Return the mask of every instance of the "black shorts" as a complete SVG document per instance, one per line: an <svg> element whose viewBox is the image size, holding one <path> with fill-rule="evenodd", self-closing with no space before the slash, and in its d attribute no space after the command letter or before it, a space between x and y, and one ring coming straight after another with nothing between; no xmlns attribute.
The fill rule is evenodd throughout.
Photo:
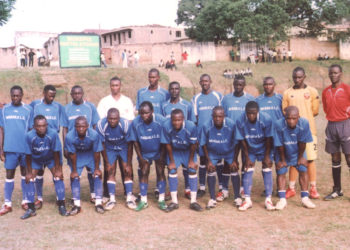
<svg viewBox="0 0 350 250"><path fill-rule="evenodd" d="M340 148L341 148L343 153L346 154L350 154L350 119L345 120L337 122L333 122L329 121L327 125L325 133L326 133L326 143L325 148L326 152L331 154L334 153L340 152Z"/></svg>

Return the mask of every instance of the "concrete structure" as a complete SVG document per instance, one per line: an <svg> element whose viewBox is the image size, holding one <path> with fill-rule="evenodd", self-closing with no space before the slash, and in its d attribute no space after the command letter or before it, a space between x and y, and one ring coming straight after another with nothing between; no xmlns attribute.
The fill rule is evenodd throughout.
<svg viewBox="0 0 350 250"><path fill-rule="evenodd" d="M0 49L0 68L4 68L2 69L9 68L15 68L17 65L17 59L15 46L11 46L13 47L1 48Z"/></svg>
<svg viewBox="0 0 350 250"><path fill-rule="evenodd" d="M346 40L348 41L340 41L339 46L339 58L345 60L350 60L350 40Z"/></svg>

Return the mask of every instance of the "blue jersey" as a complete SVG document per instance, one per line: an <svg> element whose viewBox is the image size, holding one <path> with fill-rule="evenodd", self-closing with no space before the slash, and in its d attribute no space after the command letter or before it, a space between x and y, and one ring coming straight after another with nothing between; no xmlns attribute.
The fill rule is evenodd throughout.
<svg viewBox="0 0 350 250"><path fill-rule="evenodd" d="M118 151L127 150L127 136L129 129L129 121L123 118L120 118L120 120L118 124L115 128L112 128L109 124L107 118L102 118L97 124L97 125L96 129L99 134L101 138L101 140L104 144L107 151Z"/></svg>
<svg viewBox="0 0 350 250"><path fill-rule="evenodd" d="M235 94L232 93L225 95L222 101L222 105L225 111L225 116L230 118L231 119L236 123L237 119L245 112L245 107L248 102L254 100L253 96L249 94L244 92L243 96L237 97L233 95Z"/></svg>
<svg viewBox="0 0 350 250"><path fill-rule="evenodd" d="M185 120L189 120L193 122L196 122L196 117L193 111L193 108L190 102L187 101L180 98L179 102L175 104L171 103L170 100L166 101L162 106L162 115L166 118L170 118L171 116L171 112L175 109L179 109L183 111L184 117Z"/></svg>
<svg viewBox="0 0 350 250"><path fill-rule="evenodd" d="M76 153L77 159L77 168L81 168L85 166L94 166L94 153L103 151L103 149L100 137L96 131L90 128L89 127L83 140L78 137L76 129L73 129L68 132L65 139L65 147L69 153Z"/></svg>
<svg viewBox="0 0 350 250"><path fill-rule="evenodd" d="M212 118L212 111L215 106L221 106L222 95L218 92L214 91L209 92L211 93L207 94L200 93L196 95L192 98L192 103L194 112L197 118L197 122L198 128L199 130L203 124Z"/></svg>
<svg viewBox="0 0 350 250"><path fill-rule="evenodd" d="M271 117L267 113L259 112L255 123L251 123L244 112L241 116L237 121L236 126L236 140L246 140L248 146L248 150L249 154L260 155L265 153L265 146L266 138L273 136L273 125Z"/></svg>
<svg viewBox="0 0 350 250"><path fill-rule="evenodd" d="M221 158L225 156L231 155L233 157L234 153L235 139L235 133L236 127L233 121L228 118L224 119L223 127L219 129L215 126L213 120L208 121L202 128L199 138L199 143L201 147L206 145L210 158Z"/></svg>
<svg viewBox="0 0 350 250"><path fill-rule="evenodd" d="M307 143L312 142L313 140L308 120L304 118L299 118L297 125L294 129L289 128L285 119L283 118L275 122L274 137L273 135L275 147L284 146L285 150L285 155L288 166L294 166L297 164L298 156L298 142Z"/></svg>
<svg viewBox="0 0 350 250"><path fill-rule="evenodd" d="M48 161L53 160L53 153L61 151L62 147L58 134L55 129L48 128L46 134L42 137L39 136L34 129L30 131L26 134L25 141L25 154L32 155L32 160L40 164Z"/></svg>
<svg viewBox="0 0 350 250"><path fill-rule="evenodd" d="M274 95L270 97L265 96L265 94L263 94L256 98L256 102L257 102L259 106L259 110L268 114L269 114L273 121L275 122L280 119L283 118L282 105L282 95L275 93L274 94Z"/></svg>
<svg viewBox="0 0 350 250"><path fill-rule="evenodd" d="M153 91L149 91L149 87L145 87L138 90L137 94L136 105L136 109L139 110L141 103L145 101L148 101L152 103L154 109L154 113L162 115L162 104L167 101L170 97L169 92L159 86L157 90Z"/></svg>
<svg viewBox="0 0 350 250"><path fill-rule="evenodd" d="M32 106L33 110L33 115L34 119L37 115L44 115L47 120L49 127L57 131L58 133L60 130L60 126L63 126L64 114L64 110L63 106L59 103L54 101L50 104L46 104L43 99L39 99L41 100L34 100L30 105Z"/></svg>
<svg viewBox="0 0 350 250"><path fill-rule="evenodd" d="M33 112L32 107L28 105L23 103L19 106L15 106L10 103L5 105L1 111L0 120L0 125L4 130L4 152L23 153L25 152L25 135L33 126Z"/></svg>
<svg viewBox="0 0 350 250"><path fill-rule="evenodd" d="M192 144L196 144L197 142L197 130L196 126L192 121L186 120L184 122L182 128L178 131L173 128L171 121L171 119L168 119L163 125L163 127L161 135L161 143L164 144L170 144L172 147L173 151L189 151L191 143Z"/></svg>
<svg viewBox="0 0 350 250"><path fill-rule="evenodd" d="M72 102L68 104L64 107L64 111L63 127L67 127L69 132L71 130L75 127L75 119L80 116L82 116L86 117L88 123L90 128L91 128L95 125L96 125L99 120L100 119L95 106L92 103L85 101L81 104L77 105Z"/></svg>
<svg viewBox="0 0 350 250"><path fill-rule="evenodd" d="M133 121L131 125L130 132L127 141L134 141L139 142L141 149L141 153L144 158L149 159L159 159L160 155L160 142L161 136L162 126L165 120L163 116L157 114L153 114L153 121L149 124L144 123L140 115L137 116Z"/></svg>

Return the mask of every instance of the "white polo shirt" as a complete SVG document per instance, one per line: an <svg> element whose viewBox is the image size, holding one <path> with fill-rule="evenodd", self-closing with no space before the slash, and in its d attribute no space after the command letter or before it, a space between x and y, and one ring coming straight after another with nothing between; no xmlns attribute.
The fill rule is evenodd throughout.
<svg viewBox="0 0 350 250"><path fill-rule="evenodd" d="M128 120L132 120L135 118L134 111L134 107L132 102L131 99L123 95L120 96L119 100L115 100L112 95L109 95L101 99L97 107L97 111L101 119L107 116L107 113L110 108L116 108L118 109L120 113L120 117L124 118Z"/></svg>

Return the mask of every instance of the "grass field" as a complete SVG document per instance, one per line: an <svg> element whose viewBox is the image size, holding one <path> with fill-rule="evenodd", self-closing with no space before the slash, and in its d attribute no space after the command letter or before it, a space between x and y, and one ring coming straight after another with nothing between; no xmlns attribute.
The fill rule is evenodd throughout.
<svg viewBox="0 0 350 250"><path fill-rule="evenodd" d="M158 209L152 193L155 186L155 172L152 168L149 195L150 208L140 212L131 211L125 207L119 170L117 176L117 205L115 209L102 215L95 213L93 205L89 203L88 185L85 172L82 179L82 213L74 217L63 218L58 215L55 203L55 191L49 172L45 172L44 195L44 205L34 218L24 221L19 219L23 212L20 208L21 197L19 171L17 173L13 198L13 212L0 218L0 249L39 248L53 249L60 248L75 248L79 249L94 248L114 248L143 249L147 248L196 249L216 248L221 249L273 249L278 248L293 249L297 248L310 249L348 249L350 245L350 192L349 171L343 159L342 178L344 197L336 201L328 202L316 200L316 210L307 210L301 206L299 196L288 200L288 207L282 211L267 212L264 208L264 198L260 196L263 189L260 164L256 166L252 194L253 208L246 212L239 212L233 205L231 183L230 187L230 199L218 204L216 209L199 213L189 210L189 201L183 198L183 180L180 173L179 197L180 209L170 214L166 214ZM80 84L84 87L87 99L96 104L100 98L109 93L108 79L115 75L122 77L123 81L122 92L135 99L137 89L147 84L147 71L151 66L135 69L108 68L104 69L54 70L67 79L67 86L60 89L56 99L64 104L70 99L66 92L73 84ZM254 78L248 78L248 85L259 88L263 76L270 75L275 77L280 91L291 85L291 73L293 68L298 65L305 67L309 84L320 89L329 84L327 78L327 64L315 62L294 62L277 65L257 65L253 67ZM1 102L9 102L8 89L14 84L19 84L24 87L26 102L35 98L40 98L43 85L41 74L45 69L39 70L18 70L0 71L0 85L3 90L0 94ZM217 63L204 63L204 69L196 69L193 65L179 66L179 68L193 83L195 89L182 89L186 99L199 90L198 81L200 74L209 73L212 77L215 89L228 94L232 83L221 76L224 69L229 68L233 69L247 67L247 64ZM317 121L319 158L316 162L317 168L319 193L323 196L332 190L330 158L324 151L324 130L327 122L321 109ZM64 172L67 198L71 197L68 166L64 165ZM344 81L350 83L350 62L340 62L344 67ZM0 173L0 201L3 202L4 168L1 162ZM204 206L208 202L209 196L207 195L197 201ZM166 75L162 73L162 86L166 86L169 80ZM138 186L134 184L134 191L138 192ZM136 161L133 167L136 171ZM273 197L274 203L278 199Z"/></svg>

